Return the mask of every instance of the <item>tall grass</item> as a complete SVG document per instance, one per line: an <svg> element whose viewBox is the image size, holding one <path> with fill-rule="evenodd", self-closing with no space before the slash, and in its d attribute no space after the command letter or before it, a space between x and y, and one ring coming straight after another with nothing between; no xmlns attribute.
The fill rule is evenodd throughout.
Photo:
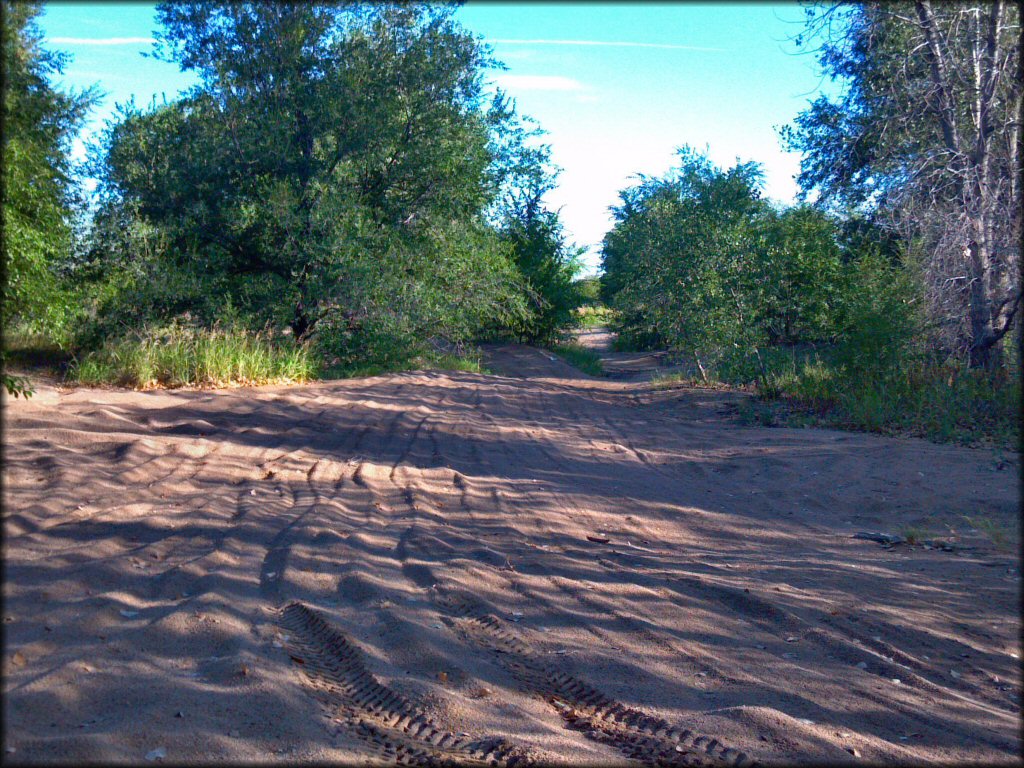
<svg viewBox="0 0 1024 768"><path fill-rule="evenodd" d="M600 356L595 352L577 343L560 343L549 346L550 350L573 366L590 375L599 376L603 374L603 367Z"/></svg>
<svg viewBox="0 0 1024 768"><path fill-rule="evenodd" d="M175 326L147 331L131 338L110 342L98 349L87 353L72 363L67 378L80 384L93 385L111 384L142 389L157 387L251 385L259 384L303 382L317 378L318 366L308 349L287 339L276 341L267 335L236 328L204 330Z"/></svg>
<svg viewBox="0 0 1024 768"><path fill-rule="evenodd" d="M966 444L991 444L1015 449L1019 446L1021 413L1021 380L1019 375L1003 373L996 375L923 359L909 360L899 367L879 367L872 370L848 371L818 356L810 360L771 369L756 384L763 406L754 406L749 416L762 422L789 424L814 424L886 434L922 437L936 441Z"/></svg>

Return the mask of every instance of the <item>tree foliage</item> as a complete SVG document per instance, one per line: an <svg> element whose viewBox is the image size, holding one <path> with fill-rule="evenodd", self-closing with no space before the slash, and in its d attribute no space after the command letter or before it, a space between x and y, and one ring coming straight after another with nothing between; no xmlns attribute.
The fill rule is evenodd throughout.
<svg viewBox="0 0 1024 768"><path fill-rule="evenodd" d="M877 304L859 302L857 279L878 276L885 268L884 259L864 260L863 253L846 250L844 232L834 217L806 205L779 211L760 196L761 170L756 163L739 163L726 171L715 166L704 156L686 148L679 151L680 166L662 178L646 178L620 194L622 203L614 209L615 225L604 241L602 290L606 299L619 312L622 335L635 343L659 343L694 356L702 371L726 356L740 355L759 361L761 348L772 345L844 340L859 332L857 324L867 322ZM899 305L907 296L885 293Z"/></svg>
<svg viewBox="0 0 1024 768"><path fill-rule="evenodd" d="M42 48L42 35L35 20L41 11L41 3L2 3L3 110L3 294L0 321L6 331L15 320L34 331L59 336L71 303L57 270L70 251L74 200L77 192L71 176L70 143L96 96L96 92L64 93L54 88L49 79L61 73L68 56ZM5 374L4 383L13 394L15 382Z"/></svg>
<svg viewBox="0 0 1024 768"><path fill-rule="evenodd" d="M818 58L825 73L845 86L839 98L820 97L782 133L790 148L804 153L799 180L805 195L817 195L819 204L861 210L886 226L917 253L931 314L948 349L967 348L973 367L998 367L1003 336L1012 328L1021 305L1019 144L1022 102L1020 7L1011 2L938 3L911 2L808 7L807 28L798 42L818 45Z"/></svg>
<svg viewBox="0 0 1024 768"><path fill-rule="evenodd" d="M510 330L526 341L553 341L571 324L574 309L584 301L574 281L581 268L579 259L580 251L567 241L558 212L546 208L543 197L555 187L560 170L551 162L551 146L538 140L544 133L530 120L517 118L514 107L500 91L494 99L490 113L492 121L498 128L492 146L493 155L492 178L497 192L489 214L525 282L531 312L525 322Z"/></svg>
<svg viewBox="0 0 1024 768"><path fill-rule="evenodd" d="M95 171L103 180L104 203L97 218L90 261L124 271L126 290L113 294L100 315L137 324L154 311L171 316L187 311L208 324L229 305L255 324L289 325L296 338L316 338L341 358L357 354L363 339L387 339L396 346L423 344L432 336L461 342L491 322L516 323L528 316L520 276L485 215L498 190L493 174L493 132L502 125L483 108L481 74L489 62L482 45L453 21L451 9L424 4L371 6L192 2L161 4L157 54L199 74L201 83L180 101L143 110L129 104L109 127Z"/></svg>

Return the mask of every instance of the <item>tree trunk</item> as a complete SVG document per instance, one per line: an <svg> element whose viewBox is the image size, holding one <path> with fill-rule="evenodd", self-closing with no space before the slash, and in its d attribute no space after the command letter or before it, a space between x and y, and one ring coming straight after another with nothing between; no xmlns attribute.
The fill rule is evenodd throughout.
<svg viewBox="0 0 1024 768"><path fill-rule="evenodd" d="M985 240L985 225L976 219L972 223L973 236L969 242L966 250L972 277L970 289L970 316L971 334L970 367L993 371L1001 365L1000 335L997 334L993 325L990 258L988 250L989 243Z"/></svg>

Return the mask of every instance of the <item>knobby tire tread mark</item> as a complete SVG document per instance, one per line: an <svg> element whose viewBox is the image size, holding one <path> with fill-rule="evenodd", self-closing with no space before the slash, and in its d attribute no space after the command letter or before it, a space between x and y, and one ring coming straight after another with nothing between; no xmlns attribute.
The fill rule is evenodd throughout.
<svg viewBox="0 0 1024 768"><path fill-rule="evenodd" d="M524 641L507 630L502 621L469 599L448 591L438 591L435 596L437 603L461 620L456 627L468 640L496 652L502 665L528 687L541 694L569 726L582 731L590 738L615 748L628 757L650 765L725 766L751 768L758 764L740 751L724 746L716 740L670 724L664 720L625 706L540 658Z"/></svg>
<svg viewBox="0 0 1024 768"><path fill-rule="evenodd" d="M373 752L386 759L405 765L527 765L533 762L524 750L501 738L472 739L458 736L437 726L423 711L404 697L378 681L366 667L358 650L318 612L299 602L292 602L281 610L279 621L281 628L289 633L286 649L311 685L319 694L318 699L331 711L332 719L344 726L347 732L368 745Z"/></svg>

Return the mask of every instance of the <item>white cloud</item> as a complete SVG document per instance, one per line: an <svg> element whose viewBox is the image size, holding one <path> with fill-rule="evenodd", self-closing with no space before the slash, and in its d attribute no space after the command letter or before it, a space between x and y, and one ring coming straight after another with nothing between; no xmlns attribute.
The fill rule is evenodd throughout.
<svg viewBox="0 0 1024 768"><path fill-rule="evenodd" d="M121 37L97 38L56 37L48 38L49 43L61 45L96 45L100 46L113 45L129 45L150 44L156 42L153 38L145 37Z"/></svg>
<svg viewBox="0 0 1024 768"><path fill-rule="evenodd" d="M577 80L561 76L527 75L511 75L503 74L496 77L495 82L499 87L508 90L561 91L575 91L584 90L585 86Z"/></svg>
<svg viewBox="0 0 1024 768"><path fill-rule="evenodd" d="M579 46L623 47L713 52L728 52L728 49L711 47L690 46L686 45L617 41L569 40L527 39L491 39L486 42L513 45L546 45Z"/></svg>

